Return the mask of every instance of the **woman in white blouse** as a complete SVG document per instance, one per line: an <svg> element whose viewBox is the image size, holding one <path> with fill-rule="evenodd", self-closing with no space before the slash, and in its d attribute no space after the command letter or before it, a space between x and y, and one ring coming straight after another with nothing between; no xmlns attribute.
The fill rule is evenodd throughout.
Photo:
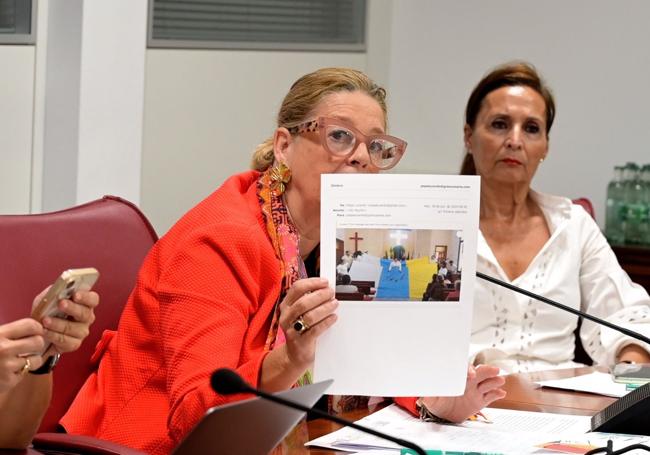
<svg viewBox="0 0 650 455"><path fill-rule="evenodd" d="M633 283L619 265L614 254L594 221L583 209L566 198L542 194L531 189L531 182L537 170L548 154L549 136L555 113L554 99L533 67L525 62L499 66L483 78L472 92L467 104L464 140L467 151L461 173L481 175L481 202L477 270L646 335L650 335L650 298L643 288ZM578 322L577 317L492 284L477 280L471 350L472 362L497 366L508 372L527 371L574 366L574 331ZM650 362L649 346L585 320L580 332L583 347L596 364L611 365L621 361Z"/></svg>

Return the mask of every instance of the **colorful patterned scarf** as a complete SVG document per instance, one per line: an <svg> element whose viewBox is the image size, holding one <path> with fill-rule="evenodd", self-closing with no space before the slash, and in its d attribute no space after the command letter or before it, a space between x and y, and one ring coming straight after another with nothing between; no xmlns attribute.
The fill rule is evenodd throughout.
<svg viewBox="0 0 650 455"><path fill-rule="evenodd" d="M265 350L271 350L285 343L286 338L279 324L280 303L295 281L308 277L303 260L299 252L299 234L291 219L282 197L274 191L270 168L261 174L258 180L258 196L268 233L280 263L282 278L281 292L276 303L271 325L265 345ZM335 395L329 397L328 407L330 412L337 413L345 412L362 407L366 407L368 403L368 397ZM312 373L309 369L298 381L296 386L312 383Z"/></svg>
<svg viewBox="0 0 650 455"><path fill-rule="evenodd" d="M265 349L270 350L282 345L286 340L285 335L279 324L280 303L295 281L308 277L303 260L299 252L299 244L300 236L290 217L281 195L276 194L273 188L271 177L271 168L270 168L261 174L258 180L258 188L257 192L268 234L272 242L277 257L280 263L280 268L282 279L281 290L275 306L270 329L266 339ZM308 370L298 381L297 385L301 385L311 383L312 372Z"/></svg>

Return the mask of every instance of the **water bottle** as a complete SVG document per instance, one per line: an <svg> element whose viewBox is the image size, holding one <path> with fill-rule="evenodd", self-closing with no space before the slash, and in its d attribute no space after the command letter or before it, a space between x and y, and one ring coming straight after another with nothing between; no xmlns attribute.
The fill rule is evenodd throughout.
<svg viewBox="0 0 650 455"><path fill-rule="evenodd" d="M624 231L625 243L633 245L641 245L645 240L645 231L647 231L647 224L644 224L646 207L644 201L644 186L640 179L640 170L638 165L634 163L628 163L624 176L625 181L624 188L624 202L625 206L624 211L625 215L624 224Z"/></svg>
<svg viewBox="0 0 650 455"><path fill-rule="evenodd" d="M606 219L605 234L610 244L623 244L625 241L623 227L622 216L621 218L624 195L623 174L624 166L615 166L613 179L609 183L607 189L606 214Z"/></svg>

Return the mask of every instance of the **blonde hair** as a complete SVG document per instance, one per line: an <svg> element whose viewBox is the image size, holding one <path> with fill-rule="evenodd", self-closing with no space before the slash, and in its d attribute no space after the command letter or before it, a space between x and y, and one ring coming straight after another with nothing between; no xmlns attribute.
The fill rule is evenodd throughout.
<svg viewBox="0 0 650 455"><path fill-rule="evenodd" d="M330 94L343 91L360 91L367 94L378 102L384 114L385 122L387 116L386 91L375 83L366 75L362 72L347 68L323 68L300 77L292 86L282 102L277 118L277 127L289 127L294 126L306 120L323 98ZM274 162L273 136L257 146L254 152L251 165L252 169L263 171L270 167Z"/></svg>

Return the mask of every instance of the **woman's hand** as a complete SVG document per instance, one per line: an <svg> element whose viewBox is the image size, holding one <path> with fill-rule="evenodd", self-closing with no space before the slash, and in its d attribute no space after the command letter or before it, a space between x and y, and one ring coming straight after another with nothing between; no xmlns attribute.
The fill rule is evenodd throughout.
<svg viewBox="0 0 650 455"><path fill-rule="evenodd" d="M505 397L506 393L501 387L505 384L505 378L498 376L499 368L486 365L480 365L477 367L469 366L468 370L465 393L461 396L455 397L427 397L421 399L421 403L430 411L435 415L450 421L459 423L476 413L494 401Z"/></svg>
<svg viewBox="0 0 650 455"><path fill-rule="evenodd" d="M337 320L334 312L338 306L338 301L334 299L334 290L328 287L327 280L319 278L307 278L296 281L286 294L280 305L280 312L279 323L286 337L286 343L271 351L264 359L260 375L259 386L267 392L274 392L289 389L312 364L315 356L315 345L317 338L329 328ZM294 324L301 317L307 328L301 332L297 330Z"/></svg>
<svg viewBox="0 0 650 455"><path fill-rule="evenodd" d="M29 370L34 370L42 366L43 360L40 354L46 346L43 335L44 331L41 324L30 318L26 318L9 323L0 325L0 393L10 390L18 384Z"/></svg>
<svg viewBox="0 0 650 455"><path fill-rule="evenodd" d="M317 338L329 328L337 320L334 312L338 306L338 302L335 298L334 290L329 287L327 280L320 278L309 278L296 281L286 294L280 305L280 324L286 336L286 346L288 359L291 364L304 370L308 368L313 362L315 354L315 345ZM297 331L294 324L300 317L308 329L301 332Z"/></svg>
<svg viewBox="0 0 650 455"><path fill-rule="evenodd" d="M645 349L638 345L634 344L630 344L623 347L620 351L617 357L617 363L625 362L632 363L650 363L650 355Z"/></svg>
<svg viewBox="0 0 650 455"><path fill-rule="evenodd" d="M97 293L90 291L77 291L71 300L65 299L60 300L57 305L58 309L67 315L68 319L53 317L47 317L43 318L42 323L44 330L44 337L47 344L51 343L51 347L44 356L45 359L50 355L56 353L65 353L74 351L78 349L83 341L88 336L90 326L95 320L94 308L99 304L99 297ZM38 296L34 303L35 305L38 300Z"/></svg>

